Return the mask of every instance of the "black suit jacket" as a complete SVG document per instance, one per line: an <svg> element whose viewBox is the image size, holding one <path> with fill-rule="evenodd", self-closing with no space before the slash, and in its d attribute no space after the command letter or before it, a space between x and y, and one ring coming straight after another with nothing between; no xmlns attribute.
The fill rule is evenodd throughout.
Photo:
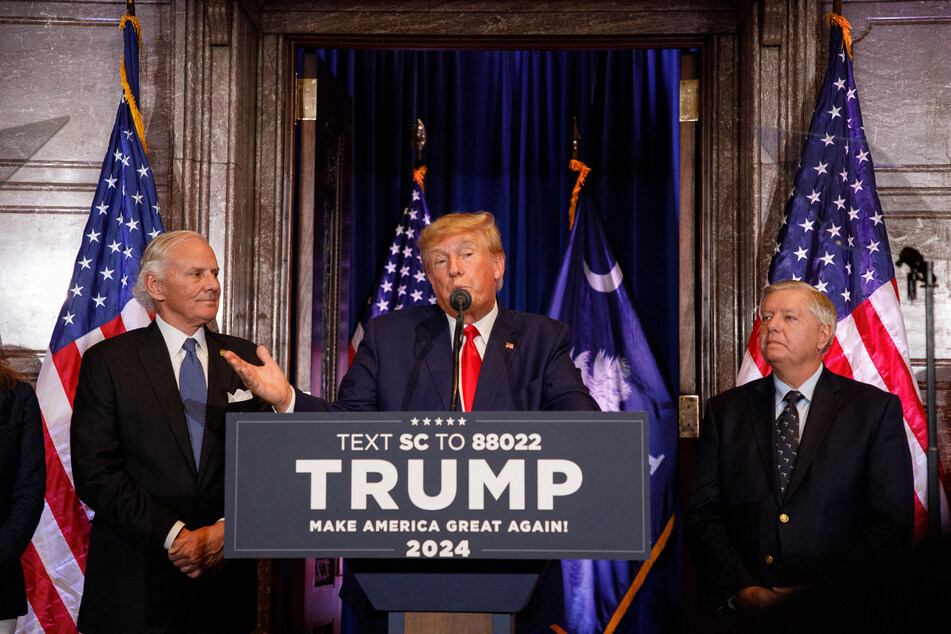
<svg viewBox="0 0 951 634"><path fill-rule="evenodd" d="M256 359L254 343L205 330L208 352L208 403L200 472L195 468L182 402L165 342L156 322L146 327L108 339L88 349L82 359L71 427L71 451L77 494L94 512L78 628L84 632L164 632L174 618L182 618L184 610L191 622L217 631L240 632L256 628L256 562L252 560L229 560L220 574L192 581L170 563L163 543L177 519L192 530L213 524L224 516L225 412L264 409L264 403L255 399L228 406L228 394L245 387L218 351L226 347L248 360Z"/></svg>
<svg viewBox="0 0 951 634"><path fill-rule="evenodd" d="M20 382L11 390L0 390L0 620L14 618L27 612L27 606L23 572L20 559L32 538L43 509L46 479L43 426L37 398L29 384Z"/></svg>
<svg viewBox="0 0 951 634"><path fill-rule="evenodd" d="M912 469L898 397L823 369L816 387L789 484L781 497L775 458L775 405L772 375L714 396L707 403L689 494L686 519L689 543L700 572L706 577L720 605L745 586L785 587L817 583L875 569L876 562L888 561L911 547L914 517Z"/></svg>
<svg viewBox="0 0 951 634"><path fill-rule="evenodd" d="M443 310L434 305L393 311L370 320L352 365L341 383L336 402L330 403L298 392L296 411L395 411L448 410L453 376L451 339L448 320ZM499 312L488 341L473 402L473 411L599 410L598 405L590 395L569 355L570 336L567 324L539 315L511 311L499 306Z"/></svg>

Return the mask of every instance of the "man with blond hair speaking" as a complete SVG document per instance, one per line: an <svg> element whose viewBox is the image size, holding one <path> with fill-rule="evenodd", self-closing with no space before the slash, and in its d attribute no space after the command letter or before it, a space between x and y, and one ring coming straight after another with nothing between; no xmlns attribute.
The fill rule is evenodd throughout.
<svg viewBox="0 0 951 634"><path fill-rule="evenodd" d="M436 294L437 305L411 307L387 313L371 320L348 373L341 382L336 402L331 403L294 390L263 347L258 348L264 367L245 363L233 355L225 355L253 392L274 405L276 411L412 411L449 409L454 369L452 344L457 312L449 299L454 290L463 289L471 295L471 305L465 312L465 337L461 355L459 409L465 411L598 410L597 404L590 395L569 355L570 334L566 324L543 316L507 310L495 298L502 285L506 262L500 234L489 212L474 214L456 213L443 216L424 229L418 242L423 266Z"/></svg>
<svg viewBox="0 0 951 634"><path fill-rule="evenodd" d="M799 281L783 281L766 288L760 307L759 346L773 374L712 397L706 405L686 509L688 544L713 599L723 631L841 631L842 626L852 628L880 589L871 579L889 579L887 572L911 546L913 523L913 487L911 465L899 398L871 386L834 374L823 365L822 358L834 335L837 321L834 304L816 288Z"/></svg>

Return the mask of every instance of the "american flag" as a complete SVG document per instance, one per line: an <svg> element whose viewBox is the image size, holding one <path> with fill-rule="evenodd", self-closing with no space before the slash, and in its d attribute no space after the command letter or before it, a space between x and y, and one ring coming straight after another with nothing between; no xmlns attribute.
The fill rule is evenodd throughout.
<svg viewBox="0 0 951 634"><path fill-rule="evenodd" d="M44 422L47 469L46 502L37 532L22 559L28 592L29 614L20 618L20 632L75 632L84 578L91 512L82 505L73 486L69 446L69 429L81 358L87 347L122 332L147 325L152 318L132 296L142 252L149 241L163 231L153 177L145 151L141 118L136 106L139 94L138 76L139 24L135 18L126 14L119 23L124 39L124 55L120 74L123 79L123 94L64 304L58 316L36 387Z"/></svg>
<svg viewBox="0 0 951 634"><path fill-rule="evenodd" d="M414 171L411 199L401 215L386 262L355 328L349 347L349 359L351 364L364 334L364 325L370 319L393 310L398 310L407 306L435 304L436 298L430 283L424 272L417 243L420 233L431 221L423 191L425 167Z"/></svg>
<svg viewBox="0 0 951 634"><path fill-rule="evenodd" d="M867 143L852 70L848 22L833 15L828 70L820 92L769 271L769 283L790 279L806 281L827 295L835 304L839 321L832 346L824 358L825 365L834 372L878 387L900 396L913 465L915 488L915 540L921 540L927 531L927 501L927 425L910 358L884 219L876 188L871 155ZM771 370L762 357L757 344L760 321L757 316L737 380L739 385L766 375ZM943 526L948 527L948 504L942 490L939 495Z"/></svg>

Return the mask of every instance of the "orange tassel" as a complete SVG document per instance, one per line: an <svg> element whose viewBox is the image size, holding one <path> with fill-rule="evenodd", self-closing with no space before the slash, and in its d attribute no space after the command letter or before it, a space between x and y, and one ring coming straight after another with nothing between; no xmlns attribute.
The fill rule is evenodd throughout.
<svg viewBox="0 0 951 634"><path fill-rule="evenodd" d="M424 185L424 180L427 169L426 166L422 166L413 170L413 175L414 181L418 184L423 192L425 192Z"/></svg>
<svg viewBox="0 0 951 634"><path fill-rule="evenodd" d="M850 59L852 61L851 44L852 46L851 29L850 24L843 16L830 12L825 15L825 22L830 26L835 25L842 29L843 35L843 42Z"/></svg>
<svg viewBox="0 0 951 634"><path fill-rule="evenodd" d="M571 170L579 172L578 178L572 192L569 209L569 230L573 229L577 202L581 188L583 185L586 177L591 170L587 165L576 159L572 159L568 165Z"/></svg>

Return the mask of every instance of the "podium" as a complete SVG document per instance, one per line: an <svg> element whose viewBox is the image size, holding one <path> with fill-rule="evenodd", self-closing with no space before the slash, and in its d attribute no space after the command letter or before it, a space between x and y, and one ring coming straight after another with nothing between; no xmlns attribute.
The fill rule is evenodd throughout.
<svg viewBox="0 0 951 634"><path fill-rule="evenodd" d="M560 559L647 559L650 549L648 429L646 412L555 412L396 412L386 413L227 414L225 557L232 558L344 557L356 582L376 609L388 612L389 632L449 631L499 634L512 631L513 615L527 605L541 573Z"/></svg>

